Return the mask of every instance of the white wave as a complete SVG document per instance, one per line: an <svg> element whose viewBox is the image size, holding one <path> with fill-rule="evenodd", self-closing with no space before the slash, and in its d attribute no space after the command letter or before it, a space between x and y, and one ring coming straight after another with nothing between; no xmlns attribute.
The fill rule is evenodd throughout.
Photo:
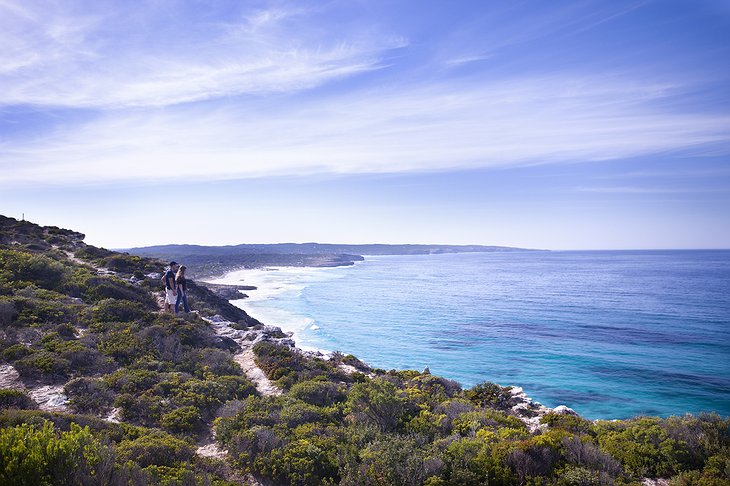
<svg viewBox="0 0 730 486"><path fill-rule="evenodd" d="M292 293L298 297L309 284L343 277L347 274L341 270L349 267L326 267L322 268L308 267L265 267L267 268L238 270L229 273L220 278L207 281L211 283L222 284L256 286L256 290L246 292L249 297L249 302L264 301L285 293Z"/></svg>
<svg viewBox="0 0 730 486"><path fill-rule="evenodd" d="M278 326L285 332L290 333L299 348L308 351L318 351L326 355L330 351L310 346L305 331L316 331L320 329L311 318L276 306L281 299L294 300L301 297L305 288L314 283L345 277L352 267L347 267L270 267L255 269L246 269L230 272L219 278L207 281L210 283L236 285L256 286L257 290L245 291L249 298L232 300L230 302L264 324Z"/></svg>

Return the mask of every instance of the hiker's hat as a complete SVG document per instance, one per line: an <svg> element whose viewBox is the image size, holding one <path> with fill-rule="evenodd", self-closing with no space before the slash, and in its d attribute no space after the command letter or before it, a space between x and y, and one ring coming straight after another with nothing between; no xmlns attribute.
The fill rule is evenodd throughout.
<svg viewBox="0 0 730 486"><path fill-rule="evenodd" d="M172 260L169 264L170 266L177 265L177 262L173 261Z"/></svg>

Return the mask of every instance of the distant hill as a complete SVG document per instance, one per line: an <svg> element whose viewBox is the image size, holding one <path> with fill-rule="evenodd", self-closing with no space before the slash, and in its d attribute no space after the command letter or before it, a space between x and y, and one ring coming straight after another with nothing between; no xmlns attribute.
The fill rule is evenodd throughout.
<svg viewBox="0 0 730 486"><path fill-rule="evenodd" d="M126 250L130 253L141 256L183 261L197 276L212 275L222 273L232 268L253 268L272 265L283 266L314 266L318 267L351 265L355 262L363 260L362 255L419 255L453 253L496 252L535 251L509 247L474 245L436 245L414 244L397 245L379 244L361 244L282 243L278 244L245 244L224 246L176 245L163 245L133 248Z"/></svg>
<svg viewBox="0 0 730 486"><path fill-rule="evenodd" d="M400 245L388 244L325 244L324 243L306 243L252 244L245 244L221 246L210 246L175 244L132 248L127 250L131 253L138 254L144 253L169 254L204 255L254 254L283 254L316 255L350 254L359 255L406 255L481 252L530 251L522 248L476 245L450 245L404 244Z"/></svg>

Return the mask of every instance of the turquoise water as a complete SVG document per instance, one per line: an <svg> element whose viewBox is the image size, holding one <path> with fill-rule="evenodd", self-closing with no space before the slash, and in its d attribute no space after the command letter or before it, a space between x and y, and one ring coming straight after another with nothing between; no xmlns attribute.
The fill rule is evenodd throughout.
<svg viewBox="0 0 730 486"><path fill-rule="evenodd" d="M523 387L527 394L547 406L567 405L588 418L625 418L641 414L666 416L688 412L713 411L730 416L730 251L665 251L615 252L530 252L371 257L353 267L329 269L286 268L235 272L224 280L261 286L249 299L234 302L264 322L290 330L301 347L352 353L376 368L421 370L428 365L432 373L454 379L466 387L485 381Z"/></svg>

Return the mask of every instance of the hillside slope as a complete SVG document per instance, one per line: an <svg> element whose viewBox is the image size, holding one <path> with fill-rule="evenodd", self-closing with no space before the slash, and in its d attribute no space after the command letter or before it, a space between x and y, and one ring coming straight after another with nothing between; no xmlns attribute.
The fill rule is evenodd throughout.
<svg viewBox="0 0 730 486"><path fill-rule="evenodd" d="M561 485L638 484L643 478L674 477L674 484L730 485L730 420L714 415L588 422L565 408L550 410L532 402L518 390L485 383L464 391L457 383L423 372L372 369L352 356L335 353L328 358L299 351L279 329L265 326L203 287L191 283L191 307L197 312L178 316L162 313L159 306L161 262L84 245L80 233L0 217L0 484L285 484L402 485L555 484Z"/></svg>

